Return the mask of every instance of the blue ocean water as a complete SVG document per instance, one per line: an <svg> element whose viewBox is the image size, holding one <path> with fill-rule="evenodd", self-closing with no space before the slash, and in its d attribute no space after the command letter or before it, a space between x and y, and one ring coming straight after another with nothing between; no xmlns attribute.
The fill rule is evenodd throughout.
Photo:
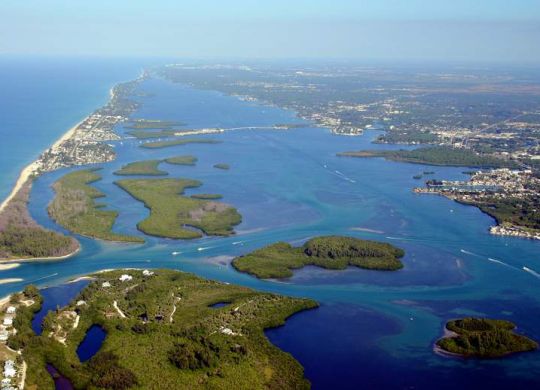
<svg viewBox="0 0 540 390"><path fill-rule="evenodd" d="M314 388L408 388L422 389L459 387L526 388L537 385L540 372L540 351L489 361L456 359L439 356L433 352L433 344L442 334L444 322L468 314L510 319L519 325L518 331L540 341L540 278L522 268L540 271L540 243L525 240L491 236L487 231L493 220L475 208L458 204L441 197L415 194L410 190L419 184L412 176L427 170L435 170L435 178L463 179L462 169L404 164L375 159L336 158L336 152L353 149L394 147L370 144L376 130L356 138L332 136L327 129L303 128L288 131L256 130L234 131L203 137L219 140L221 144L193 144L157 150L141 149L136 139L117 141L118 160L102 166L103 179L95 185L108 195L102 200L121 214L114 228L120 233L139 234L134 225L149 214L145 207L113 184L118 178L111 173L127 162L189 154L198 156L197 166L161 165L172 176L198 179L205 184L189 193L219 193L242 213L244 219L235 236L179 241L147 237L147 242L142 245L108 243L81 238L83 250L68 261L28 263L2 273L2 278L23 278L25 282L0 285L0 295L21 289L25 283L57 284L77 276L102 269L121 267L175 268L210 278L273 292L316 299L321 303L321 308L295 315L282 327L266 332L271 341L297 358L304 366ZM328 271L309 266L284 282L262 281L236 272L229 264L230 258L279 240L300 244L308 238L324 234L342 234L390 242L405 249L405 268L397 272L380 272L355 269ZM201 91L159 80L148 80L140 87L149 94L140 98L143 107L133 116L140 118L184 121L189 128L214 127L268 126L278 123L301 122L292 112L238 100L213 91ZM50 185L68 169L41 176L36 182L31 196L30 209L35 219L43 225L61 230L47 215L46 208L53 195ZM222 162L232 165L229 171L216 170L213 165Z"/></svg>

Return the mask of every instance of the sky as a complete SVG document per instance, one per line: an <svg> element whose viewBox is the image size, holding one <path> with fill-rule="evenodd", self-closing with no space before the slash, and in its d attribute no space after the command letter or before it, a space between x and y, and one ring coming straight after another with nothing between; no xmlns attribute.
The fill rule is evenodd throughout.
<svg viewBox="0 0 540 390"><path fill-rule="evenodd" d="M100 56L267 59L302 58L379 60L477 62L495 62L529 64L540 64L540 0L175 0L0 0L0 54L31 54L61 56L95 55Z"/></svg>

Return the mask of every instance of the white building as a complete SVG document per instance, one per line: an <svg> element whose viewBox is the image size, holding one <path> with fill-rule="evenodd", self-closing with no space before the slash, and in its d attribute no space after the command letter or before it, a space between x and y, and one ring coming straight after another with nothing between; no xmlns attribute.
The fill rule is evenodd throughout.
<svg viewBox="0 0 540 390"><path fill-rule="evenodd" d="M102 285L103 288L107 288L112 286L111 285L110 282L103 282Z"/></svg>
<svg viewBox="0 0 540 390"><path fill-rule="evenodd" d="M125 274L124 274L120 276L119 280L122 282L129 281L133 279L133 277L129 275Z"/></svg>
<svg viewBox="0 0 540 390"><path fill-rule="evenodd" d="M4 365L4 370L3 374L5 378L11 378L16 376L15 363L11 360L7 360Z"/></svg>
<svg viewBox="0 0 540 390"><path fill-rule="evenodd" d="M143 270L143 272L142 272L144 276L149 276L154 275L154 272L147 270Z"/></svg>
<svg viewBox="0 0 540 390"><path fill-rule="evenodd" d="M8 326L12 326L13 322L13 318L11 317L5 317L3 321L3 325Z"/></svg>
<svg viewBox="0 0 540 390"><path fill-rule="evenodd" d="M6 311L7 314L14 314L16 311L16 307L12 306L9 306Z"/></svg>

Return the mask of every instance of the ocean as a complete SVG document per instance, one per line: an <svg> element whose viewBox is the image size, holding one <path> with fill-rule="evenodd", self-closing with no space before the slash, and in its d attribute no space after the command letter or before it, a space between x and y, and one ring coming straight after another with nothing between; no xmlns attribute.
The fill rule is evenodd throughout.
<svg viewBox="0 0 540 390"><path fill-rule="evenodd" d="M67 261L24 263L18 268L1 272L1 278L23 278L24 282L0 285L0 296L19 290L28 282L48 287L96 270L123 267L174 268L210 278L272 292L314 298L322 304L318 309L300 313L290 318L284 326L266 331L271 341L300 360L315 389L337 388L430 389L471 388L514 389L534 387L540 372L540 351L487 361L443 357L433 353L433 344L442 334L446 320L471 315L508 319L518 324L518 331L540 341L540 279L524 268L540 272L540 243L521 239L491 236L487 230L495 221L475 208L461 205L439 196L413 194L412 189L419 184L412 176L426 170L435 171L434 178L463 179L465 169L404 164L377 159L337 158L336 153L347 150L369 148L392 148L396 146L370 144L379 132L369 131L359 138L333 136L328 129L309 127L290 130L238 130L203 137L223 141L218 144L194 144L154 150L142 149L136 139L115 142L118 160L102 166L103 179L94 185L108 195L101 200L120 213L114 231L140 235L135 226L149 211L112 183L119 178L111 173L128 162L190 154L199 158L196 166L162 166L171 176L202 180L203 186L187 193L221 193L224 201L237 207L244 219L235 236L180 241L148 237L144 245L106 243L80 237L83 251ZM18 58L0 62L1 78L9 87L0 89L2 150L0 154L2 196L7 195L20 169L75 123L106 101L111 85L137 77L142 66L134 61L108 63L97 60L37 61ZM228 263L231 258L280 240L299 244L315 235L340 234L389 242L406 250L404 269L396 272L367 271L353 268L342 271L329 271L309 266L283 282L262 281L235 271ZM212 91L202 91L152 78L141 85L141 108L133 116L137 118L185 121L188 128L261 126L300 122L293 112L244 101ZM71 168L43 175L35 182L30 201L30 211L39 224L62 231L47 215L46 208L53 195L50 185ZM212 168L217 162L231 164L228 172Z"/></svg>

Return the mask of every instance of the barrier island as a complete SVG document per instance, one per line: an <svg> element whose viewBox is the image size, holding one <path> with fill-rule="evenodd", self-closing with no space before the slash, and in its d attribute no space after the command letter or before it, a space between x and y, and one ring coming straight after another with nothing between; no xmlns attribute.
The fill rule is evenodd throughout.
<svg viewBox="0 0 540 390"><path fill-rule="evenodd" d="M197 138L185 138L182 139L167 141L147 142L140 145L140 147L150 149L157 149L169 147L196 143L201 144L216 144L221 142L216 140L211 139Z"/></svg>
<svg viewBox="0 0 540 390"><path fill-rule="evenodd" d="M135 120L130 120L130 124L124 126L124 128L137 130L140 129L144 129L167 130L173 127L178 126L185 126L186 124L182 122L176 121L157 120L141 119L133 119Z"/></svg>
<svg viewBox="0 0 540 390"><path fill-rule="evenodd" d="M515 162L487 155L482 155L468 149L448 147L449 146L435 146L433 147L425 147L412 150L370 150L343 152L338 154L338 156L347 157L357 157L361 158L382 157L388 160L411 163L441 166L459 166L484 168L518 167Z"/></svg>
<svg viewBox="0 0 540 390"><path fill-rule="evenodd" d="M404 255L404 251L387 243L357 239L352 237L334 236L312 238L302 246L294 247L284 242L275 243L246 255L233 259L232 264L237 271L247 273L262 279L271 278L287 278L293 275L292 270L302 268L308 265L313 265L328 269L342 270L350 266L354 266L365 269L391 271L400 269L404 266L400 260Z"/></svg>
<svg viewBox="0 0 540 390"><path fill-rule="evenodd" d="M103 204L96 203L95 199L106 197L104 193L89 185L101 179L96 169L90 169L71 172L65 175L52 185L56 195L48 208L49 215L59 224L70 231L81 235L111 241L144 243L143 238L119 234L112 232L112 228L119 212L111 210L102 210Z"/></svg>
<svg viewBox="0 0 540 390"><path fill-rule="evenodd" d="M80 247L76 239L48 229L40 225L31 217L27 206L33 181L42 174L66 167L107 162L114 160L116 155L113 147L107 142L121 139L115 132L115 126L129 117L140 105L130 98L140 84L148 76L145 72L135 80L115 85L110 91L110 98L106 105L96 110L66 132L34 161L22 170L16 183L8 197L0 203L0 260L27 259L57 259L66 258L77 252Z"/></svg>
<svg viewBox="0 0 540 390"><path fill-rule="evenodd" d="M227 204L210 200L197 199L183 195L185 189L199 187L202 183L195 179L136 179L120 180L115 183L136 199L144 203L146 207L150 209L150 216L137 224L138 229L146 234L154 236L178 239L186 239L201 238L203 234L225 236L234 234L233 227L241 222L241 217L235 208Z"/></svg>
<svg viewBox="0 0 540 390"><path fill-rule="evenodd" d="M441 351L466 357L485 358L496 358L519 352L531 351L538 348L538 344L534 341L522 335L514 333L516 325L510 321L493 319L475 318L467 318L450 321L446 324L447 335L443 338L437 341L436 345Z"/></svg>
<svg viewBox="0 0 540 390"><path fill-rule="evenodd" d="M17 332L11 335L7 342L12 349L22 351L22 358L27 366L24 388L54 389L55 385L50 374L51 368L77 389L97 388L120 389L134 388L149 389L307 389L311 386L304 377L303 368L291 355L282 351L269 342L264 333L264 329L282 325L290 315L319 306L315 301L257 292L248 288L203 279L191 274L170 270L139 270L129 269L103 272L91 275L92 280L68 306L48 313L43 323L43 333L38 336L32 331L31 322L33 315L42 306L42 298L38 289L30 288L12 297L13 305L18 306L14 323ZM99 349L83 364L79 359L77 351L90 328L98 326L107 334ZM227 306L216 308L210 307L219 302L228 302Z"/></svg>
<svg viewBox="0 0 540 390"><path fill-rule="evenodd" d="M165 162L169 164L178 165L188 165L192 166L195 165L198 160L195 156L189 155L186 155L182 156L178 156L165 159Z"/></svg>
<svg viewBox="0 0 540 390"><path fill-rule="evenodd" d="M120 170L114 172L115 175L141 175L160 176L164 176L169 174L165 171L159 170L158 167L163 160L147 160L143 161L133 162L123 166Z"/></svg>

